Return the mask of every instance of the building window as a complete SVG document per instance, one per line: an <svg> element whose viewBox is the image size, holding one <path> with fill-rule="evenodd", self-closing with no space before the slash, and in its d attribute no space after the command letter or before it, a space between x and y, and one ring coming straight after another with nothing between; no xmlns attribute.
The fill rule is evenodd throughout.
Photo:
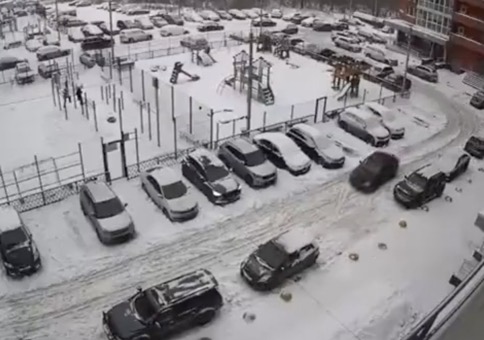
<svg viewBox="0 0 484 340"><path fill-rule="evenodd" d="M459 12L463 14L466 14L467 12L467 6L463 4L461 4L459 8Z"/></svg>
<svg viewBox="0 0 484 340"><path fill-rule="evenodd" d="M465 34L465 30L463 26L459 26L457 29L457 33L460 35L464 35Z"/></svg>

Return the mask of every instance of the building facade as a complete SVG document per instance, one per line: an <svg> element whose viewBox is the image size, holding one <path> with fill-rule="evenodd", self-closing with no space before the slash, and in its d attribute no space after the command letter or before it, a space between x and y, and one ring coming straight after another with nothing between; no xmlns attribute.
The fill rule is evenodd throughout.
<svg viewBox="0 0 484 340"><path fill-rule="evenodd" d="M412 49L427 57L444 59L454 66L467 70L484 73L484 0L400 0L399 19L394 20L389 24L398 30L397 42L401 44L407 44L410 35Z"/></svg>

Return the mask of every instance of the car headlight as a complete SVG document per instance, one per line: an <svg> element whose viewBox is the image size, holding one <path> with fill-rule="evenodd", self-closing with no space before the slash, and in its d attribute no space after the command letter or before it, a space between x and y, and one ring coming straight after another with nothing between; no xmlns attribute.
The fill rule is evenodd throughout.
<svg viewBox="0 0 484 340"><path fill-rule="evenodd" d="M366 181L362 183L362 186L365 187L369 187L371 185L371 181Z"/></svg>
<svg viewBox="0 0 484 340"><path fill-rule="evenodd" d="M266 283L271 278L271 274L269 273L264 273L259 279L258 281L262 283Z"/></svg>
<svg viewBox="0 0 484 340"><path fill-rule="evenodd" d="M212 191L212 192L215 197L219 197L223 195L222 194L216 191Z"/></svg>
<svg viewBox="0 0 484 340"><path fill-rule="evenodd" d="M13 265L7 262L4 262L5 267L9 269L13 269L15 267Z"/></svg>

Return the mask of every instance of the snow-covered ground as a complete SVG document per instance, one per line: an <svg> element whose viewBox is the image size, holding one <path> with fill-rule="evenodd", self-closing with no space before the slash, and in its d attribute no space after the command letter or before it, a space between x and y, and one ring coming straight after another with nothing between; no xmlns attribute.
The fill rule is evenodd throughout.
<svg viewBox="0 0 484 340"><path fill-rule="evenodd" d="M255 191L243 185L241 200L225 207L214 207L196 188L191 188L200 206L200 215L194 220L183 223L170 223L141 189L139 179L114 181L113 189L127 205L137 227L137 237L129 243L112 247L102 246L80 210L77 197L71 197L59 203L22 214L39 247L44 266L40 272L22 280L13 280L0 276L0 339L7 340L20 338L93 340L104 339L101 326L101 312L130 295L138 285L146 287L202 266L211 270L219 280L225 303L218 318L210 325L181 334L176 339L258 339L263 338L283 340L299 337L310 340L396 339L435 306L451 289L448 279L475 247L482 243L483 235L473 224L477 212L482 210L479 199L484 182L483 161L472 160L469 171L446 187L445 195L453 200L438 199L428 204L429 210L404 210L393 201L392 190L396 181L423 164L461 149L467 138L482 127L481 113L468 106L470 89L464 87L456 76L444 71L439 85L431 85L414 78L412 98L386 101L385 105L399 108L406 135L404 139L390 142L386 150L400 157L401 165L398 177L372 195L362 195L347 184L348 172L375 149L338 128L333 121L314 125L344 149L347 160L342 170L327 170L313 164L311 171L304 176L294 177L280 169L277 186ZM69 120L51 103L50 82L37 80L33 85L23 87L0 85L0 130L4 139L0 147L0 165L12 167L31 160L33 153L45 157L75 149L78 142L100 146L100 138L117 138L119 131L104 121L112 107L102 103L98 105L99 131L76 110L69 106ZM254 293L238 275L240 261L264 241L294 227L301 227L315 235L322 253L316 266L270 293ZM328 88L328 70L322 65L296 55L292 61L300 65L299 69L290 69L273 59L276 103L281 106L312 99ZM219 68L196 69L202 81L176 85L216 110L230 104L235 113L244 105L242 97L227 88L217 97L216 90L220 82L230 71L230 56L241 48L234 49L214 53ZM100 86L105 85L96 70L85 71L79 68L79 76L90 98L100 102ZM133 98L125 93L125 129L133 129L139 126L139 110ZM140 139L145 158L161 150L145 133ZM98 10L80 8L79 16L95 21ZM293 299L286 303L278 296L281 291L292 292ZM251 323L243 319L243 313L254 313L256 317ZM293 86L278 88L285 78L293 81ZM163 138L171 139L169 126L162 129ZM360 259L354 263L348 257L349 253L357 253ZM87 151L93 162L100 152ZM248 20L232 24L248 27ZM407 221L407 228L398 227L401 220ZM151 60L139 64L148 66L158 61ZM187 70L196 67L186 61ZM133 149L128 149L129 157L133 160Z"/></svg>

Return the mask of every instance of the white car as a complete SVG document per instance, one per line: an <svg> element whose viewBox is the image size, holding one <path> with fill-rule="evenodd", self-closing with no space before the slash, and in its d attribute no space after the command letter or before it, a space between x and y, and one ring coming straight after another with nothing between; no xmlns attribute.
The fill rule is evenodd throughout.
<svg viewBox="0 0 484 340"><path fill-rule="evenodd" d="M376 147L384 146L388 144L390 140L390 135L387 129L382 124L380 119L370 112L356 108L347 108L338 116L338 124L343 130Z"/></svg>
<svg viewBox="0 0 484 340"><path fill-rule="evenodd" d="M44 36L43 40L43 44L46 46L60 46L60 41L57 35L49 34L48 34Z"/></svg>
<svg viewBox="0 0 484 340"><path fill-rule="evenodd" d="M153 29L154 28L153 24L149 18L150 17L141 17L134 20L134 21L137 26L142 29L145 30Z"/></svg>
<svg viewBox="0 0 484 340"><path fill-rule="evenodd" d="M350 38L339 36L341 37L337 37L334 41L334 44L338 47L349 51L357 53L362 51L362 47L354 40Z"/></svg>
<svg viewBox="0 0 484 340"><path fill-rule="evenodd" d="M255 12L251 9L243 9L241 10L248 18L253 19L259 18L260 14Z"/></svg>
<svg viewBox="0 0 484 340"><path fill-rule="evenodd" d="M198 203L192 195L189 189L182 180L181 174L179 174L174 170L169 168L155 167L141 173L141 184L143 189L153 201L171 221L182 221L191 219L197 216L198 212Z"/></svg>
<svg viewBox="0 0 484 340"><path fill-rule="evenodd" d="M365 48L364 52L365 56L370 58L379 62L386 63L387 59L386 55L384 50L376 46L369 45Z"/></svg>
<svg viewBox="0 0 484 340"><path fill-rule="evenodd" d="M312 160L326 168L339 168L343 166L345 161L345 157L341 148L340 148L320 131L314 127L307 124L300 123L293 126L287 131L286 135L292 139Z"/></svg>
<svg viewBox="0 0 484 340"><path fill-rule="evenodd" d="M100 37L104 35L103 31L97 26L92 24L89 24L82 27L81 30L85 37L91 37L95 36Z"/></svg>
<svg viewBox="0 0 484 340"><path fill-rule="evenodd" d="M189 32L189 31L184 28L183 26L173 25L165 25L167 26L163 26L160 30L160 34L162 37L177 36L178 36L190 33Z"/></svg>
<svg viewBox="0 0 484 340"><path fill-rule="evenodd" d="M187 12L183 14L183 18L188 22L193 22L200 23L204 21L204 20L198 13L194 12Z"/></svg>
<svg viewBox="0 0 484 340"><path fill-rule="evenodd" d="M390 134L392 139L398 139L403 138L405 133L405 128L402 119L398 119L398 115L395 111L375 102L368 102L370 103L363 104L360 108L368 111L374 114L381 119L383 126L388 130Z"/></svg>
<svg viewBox="0 0 484 340"><path fill-rule="evenodd" d="M125 29L120 31L120 42L123 43L133 43L137 42L144 41L152 40L153 36L151 34L147 33L140 29Z"/></svg>
<svg viewBox="0 0 484 340"><path fill-rule="evenodd" d="M273 9L270 14L271 18L280 19L283 17L283 14L281 10L279 9Z"/></svg>
<svg viewBox="0 0 484 340"><path fill-rule="evenodd" d="M266 155L268 159L278 167L287 169L291 174L297 176L307 173L311 167L311 160L300 149L291 138L280 132L266 132L256 135L254 138L254 142Z"/></svg>
<svg viewBox="0 0 484 340"><path fill-rule="evenodd" d="M240 20L247 19L247 15L243 12L237 9L231 9L227 12L234 18Z"/></svg>
<svg viewBox="0 0 484 340"><path fill-rule="evenodd" d="M30 39L25 42L25 48L30 52L35 52L40 48L44 45L43 44L41 40L37 38L33 38L35 39Z"/></svg>
<svg viewBox="0 0 484 340"><path fill-rule="evenodd" d="M204 20L213 21L220 21L220 16L213 12L214 11L207 10L203 10L205 11L201 11L199 14Z"/></svg>

